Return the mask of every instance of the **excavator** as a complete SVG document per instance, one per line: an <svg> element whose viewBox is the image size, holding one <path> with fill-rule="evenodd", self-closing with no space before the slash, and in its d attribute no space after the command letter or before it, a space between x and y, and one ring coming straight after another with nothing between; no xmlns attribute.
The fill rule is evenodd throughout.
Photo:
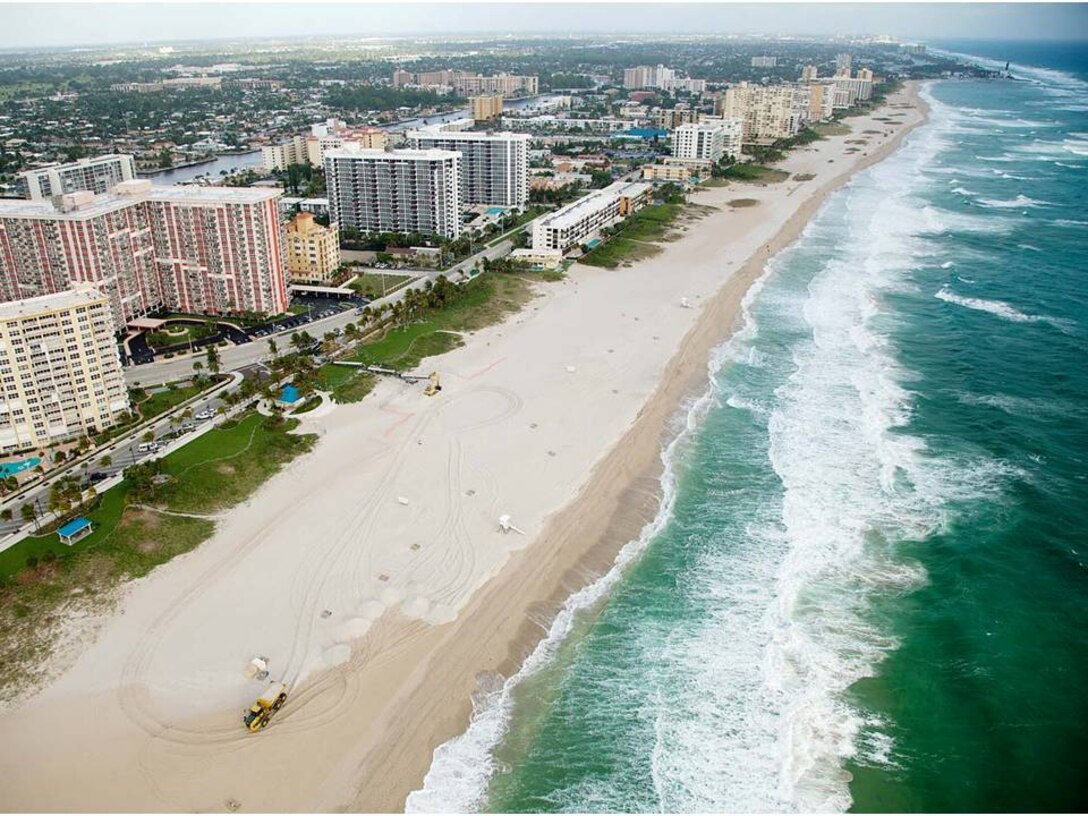
<svg viewBox="0 0 1088 816"><path fill-rule="evenodd" d="M258 698L254 704L244 713L243 722L249 731L256 732L262 730L268 725L271 718L284 704L287 698L287 689L286 684L279 682L272 682Z"/></svg>
<svg viewBox="0 0 1088 816"><path fill-rule="evenodd" d="M428 376L429 383L423 392L427 396L433 396L442 390L438 373L435 371Z"/></svg>

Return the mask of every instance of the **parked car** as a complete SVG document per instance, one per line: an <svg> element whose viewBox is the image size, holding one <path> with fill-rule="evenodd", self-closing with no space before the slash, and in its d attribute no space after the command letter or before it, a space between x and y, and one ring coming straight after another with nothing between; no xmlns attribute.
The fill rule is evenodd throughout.
<svg viewBox="0 0 1088 816"><path fill-rule="evenodd" d="M212 418L215 416L215 412L210 409L205 409L195 414L195 419L200 420L207 420Z"/></svg>

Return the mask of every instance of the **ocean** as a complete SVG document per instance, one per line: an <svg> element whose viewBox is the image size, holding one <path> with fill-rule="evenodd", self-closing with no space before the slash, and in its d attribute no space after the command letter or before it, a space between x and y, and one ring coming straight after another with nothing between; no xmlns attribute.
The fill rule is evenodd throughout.
<svg viewBox="0 0 1088 816"><path fill-rule="evenodd" d="M675 439L664 453L663 507L641 538L625 547L615 571L574 597L521 671L483 701L466 733L439 748L423 788L409 797L408 810L547 811L1072 811L1088 809L1088 517L1088 50L948 43L946 49L1013 63L1014 81L939 81L925 86L932 121L909 136L900 150L831 196L796 244L777 256L745 300L742 328L710 359L711 389L677 417Z"/></svg>

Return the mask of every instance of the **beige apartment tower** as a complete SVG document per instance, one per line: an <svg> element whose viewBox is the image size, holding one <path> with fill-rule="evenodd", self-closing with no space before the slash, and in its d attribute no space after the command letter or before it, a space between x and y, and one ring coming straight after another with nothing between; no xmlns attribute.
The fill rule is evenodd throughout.
<svg viewBox="0 0 1088 816"><path fill-rule="evenodd" d="M109 301L93 287L79 286L67 291L0 304L0 454L36 449L100 432L116 424L129 410L129 401L119 359Z"/></svg>
<svg viewBox="0 0 1088 816"><path fill-rule="evenodd" d="M292 282L327 285L333 282L340 265L339 239L337 231L317 224L312 213L300 212L286 225L287 253L287 261L289 277Z"/></svg>
<svg viewBox="0 0 1088 816"><path fill-rule="evenodd" d="M496 119L501 118L503 110L503 97L499 94L492 94L488 95L475 96L470 99L472 114L472 118L476 121L490 121Z"/></svg>

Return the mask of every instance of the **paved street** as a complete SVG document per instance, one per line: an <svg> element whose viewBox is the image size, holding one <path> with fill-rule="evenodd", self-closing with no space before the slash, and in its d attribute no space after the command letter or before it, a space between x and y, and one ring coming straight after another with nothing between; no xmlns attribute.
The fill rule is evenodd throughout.
<svg viewBox="0 0 1088 816"><path fill-rule="evenodd" d="M269 353L267 342L269 338L275 338L281 351L287 348L287 339L292 332L305 330L318 339L325 333L359 320L354 308L338 314L288 329L277 334L257 339L243 345L231 346L220 349L222 371L230 371L261 362ZM180 380L193 375L193 361L205 359L202 354L194 355L127 367L125 371L126 380L129 385L149 386ZM479 261L485 258L492 260L508 255L512 247L512 242L505 240L493 247L487 247L448 270L432 272L418 278L407 286L385 297L374 301L372 305L391 304L402 299L408 289L421 289L427 281L432 281L441 274L453 279L457 273L465 273Z"/></svg>
<svg viewBox="0 0 1088 816"><path fill-rule="evenodd" d="M109 445L95 452L93 456L75 466L49 473L45 481L6 497L0 503L0 508L11 508L13 516L12 521L0 521L0 535L6 535L25 525L20 514L20 508L27 503L38 505L40 515L47 511L50 488L55 481L67 475L78 475L85 483L97 484L138 462L144 461L154 455L154 451L140 448L145 445L144 438L149 429L160 444L164 445L175 438L174 434L190 434L209 424L219 410L227 406L221 397L240 386L243 378L257 373L255 367L238 371L230 383L186 406L193 414L193 419L172 424L171 418L184 412L185 408L179 407L158 417L151 426L141 428L116 440ZM109 457L110 465L103 464L104 457ZM206 418L196 419L200 414L207 414Z"/></svg>

